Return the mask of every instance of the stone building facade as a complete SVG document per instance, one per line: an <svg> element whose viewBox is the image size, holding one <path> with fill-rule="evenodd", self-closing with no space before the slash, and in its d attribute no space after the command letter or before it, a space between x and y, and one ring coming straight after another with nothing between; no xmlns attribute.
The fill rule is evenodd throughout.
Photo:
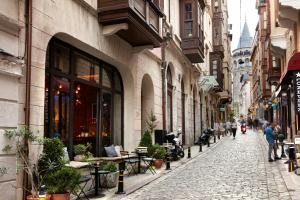
<svg viewBox="0 0 300 200"><path fill-rule="evenodd" d="M177 0L143 1L135 0L135 7L128 3L128 8L133 10L133 21L121 17L114 19L109 15L110 11L118 14L122 11L100 0L43 0L14 0L3 3L0 9L0 115L0 145L2 149L8 143L3 135L5 129L15 129L27 124L37 135L48 137L59 135L68 149L70 156L73 156L72 148L74 144L91 142L93 146L92 152L96 155L102 155L103 146L120 143L127 150L131 151L136 148L146 127L146 121L152 111L157 119L157 130L172 131L183 130L182 138L185 145L193 145L204 128L211 127L219 114L217 108L220 101L220 94L213 90L205 90L199 82L200 76L209 76L211 65L209 55L214 50L212 31L214 1L181 1ZM1 151L0 161L8 164L8 173L0 177L0 190L7 200L22 199L22 178L15 174L15 156L13 151L8 154ZM223 38L227 43L224 57L228 58L230 36L225 28ZM227 1L220 1L220 12L226 12ZM228 15L222 17L227 24ZM32 147L32 154L39 152ZM224 91L224 86L220 84L220 91ZM11 186L17 184L17 191ZM225 99L230 97L229 91ZM223 65L217 66L223 70Z"/></svg>
<svg viewBox="0 0 300 200"><path fill-rule="evenodd" d="M233 80L232 78L233 84L233 107L235 112L235 116L238 117L242 115L247 117L248 113L248 110L250 106L251 102L250 89L251 91L250 85L250 81L252 74L252 64L250 60L251 52L252 38L250 35L248 27L247 22L245 22L242 33L239 40L238 46L232 53L232 74Z"/></svg>

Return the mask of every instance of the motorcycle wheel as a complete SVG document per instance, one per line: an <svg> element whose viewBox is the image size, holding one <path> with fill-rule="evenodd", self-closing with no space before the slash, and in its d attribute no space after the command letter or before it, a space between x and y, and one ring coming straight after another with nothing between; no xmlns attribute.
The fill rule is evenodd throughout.
<svg viewBox="0 0 300 200"><path fill-rule="evenodd" d="M181 151L179 154L180 157L183 158L184 158L185 154L184 155L184 151Z"/></svg>

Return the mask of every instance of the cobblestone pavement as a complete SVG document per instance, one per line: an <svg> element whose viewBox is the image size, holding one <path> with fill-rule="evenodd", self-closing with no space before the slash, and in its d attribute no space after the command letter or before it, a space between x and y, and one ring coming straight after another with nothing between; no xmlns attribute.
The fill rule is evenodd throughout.
<svg viewBox="0 0 300 200"><path fill-rule="evenodd" d="M222 143L212 150L194 159L185 165L178 168L170 173L134 192L123 198L129 200L143 200L148 199L155 200L204 199L202 200L211 199L247 199L251 200L260 199L280 200L291 199L289 193L278 169L275 163L269 163L267 160L267 152L266 144L263 140L261 134L256 132L248 131L244 136L238 133L235 140L231 137L227 136Z"/></svg>

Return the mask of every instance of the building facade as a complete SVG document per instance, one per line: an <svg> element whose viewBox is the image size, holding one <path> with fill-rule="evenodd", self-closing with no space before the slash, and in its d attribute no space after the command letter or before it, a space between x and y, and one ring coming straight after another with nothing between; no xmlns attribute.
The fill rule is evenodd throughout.
<svg viewBox="0 0 300 200"><path fill-rule="evenodd" d="M8 143L3 135L5 129L15 129L27 124L35 134L45 137L59 136L68 148L69 156L73 156L73 145L83 143L92 142L92 153L97 156L102 155L103 147L113 144L120 144L128 151L134 150L139 144L141 136L147 127L146 121L152 111L157 119L157 129L160 133L181 130L184 145L193 145L204 128L212 127L215 121L225 115L218 110L221 100L226 107L231 94L228 68L231 37L227 27L227 1L218 1L218 10L215 1L161 0L154 1L134 0L135 4L131 4L127 1L113 2L120 6L113 6L109 1L85 0L45 1L31 0L15 1L5 1L0 10L0 80L1 84L0 109L1 149ZM5 192L5 200L22 199L22 177L15 174L15 152L2 153L0 161L8 164L8 173L1 176L0 190ZM200 77L213 75L212 71L211 52L217 54L218 90L208 89L200 83ZM222 38L214 36L212 30L213 24L223 22ZM32 146L30 152L34 157L40 151ZM10 185L16 185L18 189L13 189ZM224 91L228 92L224 95L219 94ZM216 38L220 41L216 44Z"/></svg>
<svg viewBox="0 0 300 200"><path fill-rule="evenodd" d="M250 80L252 76L252 64L250 60L251 52L252 38L250 35L248 27L247 22L245 22L242 32L240 36L239 41L237 48L233 50L232 55L232 74L233 80L232 78L233 84L233 107L236 117L244 116L244 117L248 115L248 110L251 103L251 98L250 91L251 89L250 84Z"/></svg>

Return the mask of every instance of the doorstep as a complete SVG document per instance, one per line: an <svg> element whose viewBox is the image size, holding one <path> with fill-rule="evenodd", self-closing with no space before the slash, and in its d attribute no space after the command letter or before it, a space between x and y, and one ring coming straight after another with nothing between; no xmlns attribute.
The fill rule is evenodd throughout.
<svg viewBox="0 0 300 200"><path fill-rule="evenodd" d="M197 145L191 146L191 158L187 158L188 154L188 150L186 147L185 152L185 157L177 161L172 161L170 166L171 170L167 170L164 168L166 168L165 164L163 165L161 169L156 170L157 174L153 175L149 172L145 174L141 174L128 176L124 175L124 191L127 193L123 195L116 195L117 188L110 189L105 191L103 191L104 197L100 198L92 198L93 200L120 199L133 192L139 189L170 172L175 169L181 166L186 164L191 161L195 158L199 156L203 156L214 148L221 142L218 141L222 141L222 137L221 136L221 140L216 139L216 143L213 143L213 137L209 148L206 146L208 145L202 146L202 152L199 152L199 145Z"/></svg>

